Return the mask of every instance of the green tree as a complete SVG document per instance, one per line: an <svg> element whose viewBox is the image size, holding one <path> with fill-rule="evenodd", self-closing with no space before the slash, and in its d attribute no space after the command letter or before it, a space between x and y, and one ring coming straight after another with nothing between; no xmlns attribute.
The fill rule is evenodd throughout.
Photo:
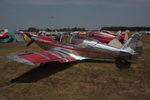
<svg viewBox="0 0 150 100"><path fill-rule="evenodd" d="M27 31L30 32L36 32L37 29L34 27L29 27Z"/></svg>

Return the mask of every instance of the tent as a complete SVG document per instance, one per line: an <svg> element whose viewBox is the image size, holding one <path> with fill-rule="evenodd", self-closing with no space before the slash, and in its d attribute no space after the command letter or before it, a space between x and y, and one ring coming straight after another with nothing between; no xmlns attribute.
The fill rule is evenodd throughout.
<svg viewBox="0 0 150 100"><path fill-rule="evenodd" d="M5 39L2 40L2 42L24 42L25 40L23 34L21 32L12 30L13 31L9 31L8 33L9 37Z"/></svg>

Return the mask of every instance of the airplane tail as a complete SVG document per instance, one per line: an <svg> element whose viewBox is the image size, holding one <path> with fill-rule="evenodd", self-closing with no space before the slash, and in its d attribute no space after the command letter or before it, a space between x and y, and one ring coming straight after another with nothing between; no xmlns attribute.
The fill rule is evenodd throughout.
<svg viewBox="0 0 150 100"><path fill-rule="evenodd" d="M125 43L128 39L128 32L123 32L122 35L123 39L123 43Z"/></svg>
<svg viewBox="0 0 150 100"><path fill-rule="evenodd" d="M37 30L36 31L35 35L39 36L43 33L41 31Z"/></svg>
<svg viewBox="0 0 150 100"><path fill-rule="evenodd" d="M36 35L39 35L39 32L41 31L37 30L36 31Z"/></svg>
<svg viewBox="0 0 150 100"><path fill-rule="evenodd" d="M121 49L126 49L127 50L134 51L133 55L136 57L139 57L142 53L143 46L142 42L142 38L141 35L143 34L135 33L124 43L124 44Z"/></svg>

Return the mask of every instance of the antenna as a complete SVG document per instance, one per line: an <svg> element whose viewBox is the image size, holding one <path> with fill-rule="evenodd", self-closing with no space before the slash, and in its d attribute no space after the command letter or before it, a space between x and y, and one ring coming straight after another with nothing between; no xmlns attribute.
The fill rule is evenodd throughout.
<svg viewBox="0 0 150 100"><path fill-rule="evenodd" d="M54 28L54 22L53 24L54 20L54 17L52 16L50 17L51 21L51 28L50 28L53 32Z"/></svg>
<svg viewBox="0 0 150 100"><path fill-rule="evenodd" d="M101 26L99 24L98 26L98 30L100 33L101 29Z"/></svg>

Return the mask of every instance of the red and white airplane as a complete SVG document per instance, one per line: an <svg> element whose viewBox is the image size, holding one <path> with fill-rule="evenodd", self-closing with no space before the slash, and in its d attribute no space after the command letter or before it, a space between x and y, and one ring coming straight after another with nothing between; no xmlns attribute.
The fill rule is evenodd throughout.
<svg viewBox="0 0 150 100"><path fill-rule="evenodd" d="M0 36L0 39L5 39L9 37L8 32L5 33Z"/></svg>
<svg viewBox="0 0 150 100"><path fill-rule="evenodd" d="M114 43L114 45L110 45L104 44L92 38L85 37L80 35L70 35L72 36L61 34L59 35L55 38L43 36L33 36L29 34L27 34L32 40L26 45L28 46L30 45L34 42L39 46L44 49L44 51L40 51L29 53L20 54L9 56L7 57L9 58L16 61L26 64L33 65L40 63L52 62L53 61L58 61L61 63L73 62L74 61L88 59L95 59L100 58L105 59L103 58L110 59L115 59L119 62L124 63L130 63L130 62L133 58L137 58L141 53L142 49L141 34L137 33L135 33L128 39L126 43L125 43L120 47L116 47Z"/></svg>
<svg viewBox="0 0 150 100"><path fill-rule="evenodd" d="M128 39L128 32L124 32L118 31L116 34L108 31L103 31L99 32L91 32L88 34L80 34L82 35L90 37L95 39L103 43L108 43L112 40L115 39L119 40L122 44L126 42Z"/></svg>

